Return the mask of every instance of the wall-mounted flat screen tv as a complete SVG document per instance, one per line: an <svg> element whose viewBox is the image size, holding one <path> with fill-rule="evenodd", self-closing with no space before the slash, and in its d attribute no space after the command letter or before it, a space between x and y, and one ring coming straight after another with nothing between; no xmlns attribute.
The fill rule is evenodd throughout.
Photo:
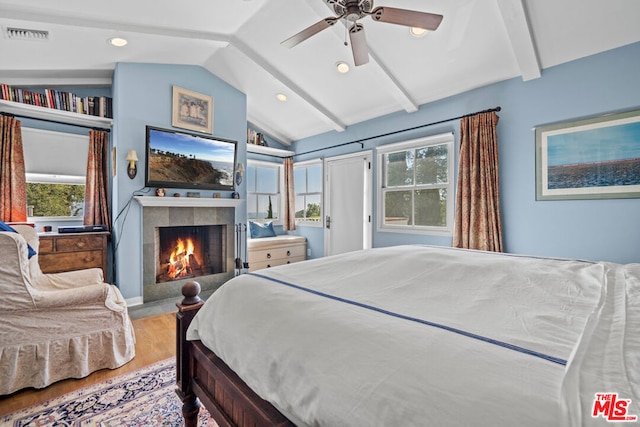
<svg viewBox="0 0 640 427"><path fill-rule="evenodd" d="M145 186L150 187L162 187L187 189L234 190L234 166L236 162L237 143L234 141L196 134L148 126L146 126L146 155Z"/></svg>

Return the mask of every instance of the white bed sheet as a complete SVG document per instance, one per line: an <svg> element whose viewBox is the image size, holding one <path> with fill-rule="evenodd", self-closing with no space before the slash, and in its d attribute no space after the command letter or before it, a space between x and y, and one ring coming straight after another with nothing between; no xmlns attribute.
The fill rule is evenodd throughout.
<svg viewBox="0 0 640 427"><path fill-rule="evenodd" d="M638 395L639 266L536 258L421 246L401 246L363 251L272 268L232 279L212 295L195 318L188 332L188 339L199 339L223 359L250 387L299 426L510 426L514 425L549 426L608 425L603 418L590 418L595 392L616 392L633 402L629 412L639 414ZM605 365L607 375L599 375Z"/></svg>

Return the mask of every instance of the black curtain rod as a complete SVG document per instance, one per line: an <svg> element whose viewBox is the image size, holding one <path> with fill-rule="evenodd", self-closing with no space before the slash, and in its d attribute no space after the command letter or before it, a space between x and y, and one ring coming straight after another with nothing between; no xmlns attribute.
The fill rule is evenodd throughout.
<svg viewBox="0 0 640 427"><path fill-rule="evenodd" d="M361 148L364 148L364 142L369 140L388 136L409 131L444 123L451 121L460 119L482 113L497 112L501 111L501 106L497 107L475 112L456 117L446 119L426 124L382 134L361 139L354 141L344 143L300 153L293 154L296 156L308 154L320 151L357 143L361 144Z"/></svg>
<svg viewBox="0 0 640 427"><path fill-rule="evenodd" d="M66 122L49 119L34 117L4 112L0 112L0 115L9 116L9 117L29 119L42 121L59 124L84 128L94 130L99 130L107 132L111 132L109 128L104 128L84 125Z"/></svg>
<svg viewBox="0 0 640 427"><path fill-rule="evenodd" d="M312 153L325 150L344 146L358 143L361 144L361 148L364 148L364 142L373 139L392 135L435 125L445 123L451 121L460 119L482 113L497 112L501 111L501 106L471 113L426 124L378 135L357 140L317 149L301 153L297 153L289 157L293 157ZM272 157L280 157L282 156L265 153L251 153Z"/></svg>

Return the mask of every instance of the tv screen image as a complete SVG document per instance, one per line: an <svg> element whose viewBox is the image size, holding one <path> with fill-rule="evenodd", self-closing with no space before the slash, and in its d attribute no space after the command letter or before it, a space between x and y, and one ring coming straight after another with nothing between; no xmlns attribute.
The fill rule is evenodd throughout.
<svg viewBox="0 0 640 427"><path fill-rule="evenodd" d="M193 189L227 190L234 191L234 168L236 161L236 142L219 138L178 131L146 126L146 177L145 186L150 187L161 187Z"/></svg>

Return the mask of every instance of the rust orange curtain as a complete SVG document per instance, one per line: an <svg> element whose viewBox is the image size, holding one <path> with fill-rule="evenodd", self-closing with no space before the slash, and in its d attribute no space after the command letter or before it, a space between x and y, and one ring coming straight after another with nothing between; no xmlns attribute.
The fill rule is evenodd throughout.
<svg viewBox="0 0 640 427"><path fill-rule="evenodd" d="M21 128L21 122L15 118L1 115L0 116L0 220L7 222L26 222L27 218L27 204L25 166L24 161Z"/></svg>
<svg viewBox="0 0 640 427"><path fill-rule="evenodd" d="M111 229L109 208L107 192L107 159L108 133L104 131L94 130L89 131L89 149L86 178L85 193L84 225L106 225Z"/></svg>
<svg viewBox="0 0 640 427"><path fill-rule="evenodd" d="M283 230L296 230L295 219L295 196L294 189L293 166L293 158L289 158L285 158L283 163L284 167L285 204L284 221Z"/></svg>
<svg viewBox="0 0 640 427"><path fill-rule="evenodd" d="M495 112L488 112L462 118L460 126L460 148L453 245L455 247L498 252L503 251L499 196L498 161L498 146L497 129L498 117Z"/></svg>

